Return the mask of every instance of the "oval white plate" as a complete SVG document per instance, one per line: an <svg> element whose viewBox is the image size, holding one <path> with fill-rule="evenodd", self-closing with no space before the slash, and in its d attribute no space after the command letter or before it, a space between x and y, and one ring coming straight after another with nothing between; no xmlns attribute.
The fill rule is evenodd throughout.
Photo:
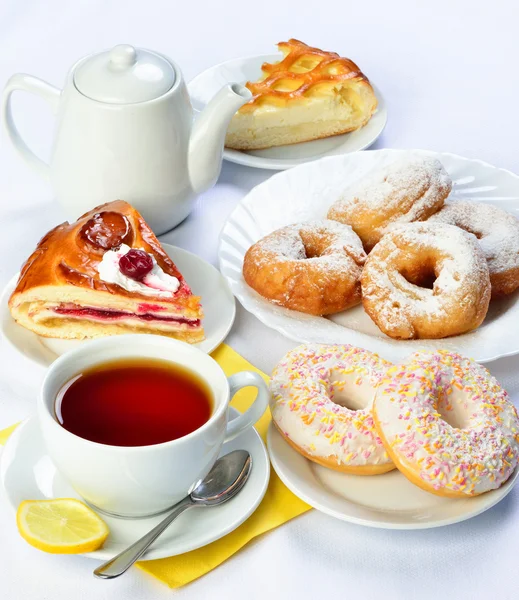
<svg viewBox="0 0 519 600"><path fill-rule="evenodd" d="M374 351L389 360L396 361L421 348L458 351L481 362L487 362L503 356L517 354L519 350L517 327L519 320L519 294L513 294L507 298L493 301L483 324L475 331L459 336L437 340L392 340L381 332L364 311L361 305L328 318L307 315L275 306L260 296L245 283L242 276L243 257L248 248L260 238L285 225L325 216L329 207L344 189L373 168L381 167L410 151L394 150L377 150L327 158L277 174L255 188L239 203L226 222L220 236L219 254L220 270L227 279L233 292L243 306L265 324L298 342L337 343L348 343ZM436 156L444 165L455 182L450 197L495 204L517 215L519 210L519 177L510 172L479 161L445 153L435 153L416 150L411 153Z"/></svg>
<svg viewBox="0 0 519 600"><path fill-rule="evenodd" d="M247 166L266 169L283 170L326 156L338 155L362 150L372 145L382 133L387 121L387 111L384 99L379 89L371 81L378 101L378 107L376 112L364 127L354 132L319 140L255 151L244 151L224 149L223 158L229 161ZM261 73L261 65L265 62L271 62L280 60L280 54L275 55L263 55L234 59L209 68L194 78L188 86L193 106L197 111L201 111L218 91L228 82L244 83L257 80Z"/></svg>
<svg viewBox="0 0 519 600"><path fill-rule="evenodd" d="M203 324L206 338L195 346L210 354L225 339L233 324L235 316L235 301L227 283L217 269L201 258L183 249L165 243L161 244L184 276L195 294L201 296L204 313ZM48 366L60 355L76 347L83 342L79 340L67 340L41 337L17 324L11 316L8 306L8 300L16 285L18 275L15 275L4 289L0 301L0 333L21 354L43 366Z"/></svg>
<svg viewBox="0 0 519 600"><path fill-rule="evenodd" d="M381 475L371 476L361 476L346 474L323 467L304 458L287 443L271 422L267 437L267 444L273 468L283 482L294 494L313 507L338 519L365 526L388 529L424 529L453 524L478 515L495 505L511 491L519 473L517 468L510 479L498 489L472 498L450 499L434 495L424 491L411 483L397 470Z"/></svg>
<svg viewBox="0 0 519 600"><path fill-rule="evenodd" d="M143 560L163 558L188 552L209 544L234 530L254 512L265 495L270 477L270 466L266 449L261 438L255 429L251 428L233 440L223 445L221 455L236 449L245 449L252 455L253 468L249 480L237 496L222 506L186 512L163 534L145 554ZM46 451L37 420L34 416L21 424L7 441L0 458L0 480L11 508L16 511L22 500L72 497L81 499L57 470ZM110 530L110 534L102 549L83 555L90 558L106 560L116 555L159 523L165 515L138 519L124 519L102 515ZM230 418L234 418L240 413L231 407Z"/></svg>

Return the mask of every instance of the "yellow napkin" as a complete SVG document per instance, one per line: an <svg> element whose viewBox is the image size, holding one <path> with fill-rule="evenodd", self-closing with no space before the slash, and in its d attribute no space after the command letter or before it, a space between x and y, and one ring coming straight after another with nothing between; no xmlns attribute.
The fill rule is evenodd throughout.
<svg viewBox="0 0 519 600"><path fill-rule="evenodd" d="M10 426L5 429L0 431L0 445L6 444L5 443L11 434L15 429L17 427L18 423L15 424L11 426Z"/></svg>
<svg viewBox="0 0 519 600"><path fill-rule="evenodd" d="M204 575L225 561L254 538L284 523L310 509L310 507L289 491L272 469L270 480L264 499L254 513L238 528L226 536L202 548L180 555L168 558L137 563L138 567L154 576L172 588L180 587ZM212 355L228 376L239 371L250 370L258 372L268 382L268 377L249 363L229 346L222 344ZM255 390L247 388L240 391L231 402L232 406L242 412L248 408L255 395ZM265 442L268 427L271 417L268 410L255 426ZM5 442L16 426L16 424L0 432L0 445Z"/></svg>

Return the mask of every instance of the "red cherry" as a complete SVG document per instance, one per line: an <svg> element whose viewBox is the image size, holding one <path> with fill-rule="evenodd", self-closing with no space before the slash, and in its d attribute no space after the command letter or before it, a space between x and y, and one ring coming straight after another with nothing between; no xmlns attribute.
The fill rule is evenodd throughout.
<svg viewBox="0 0 519 600"><path fill-rule="evenodd" d="M131 249L119 259L119 266L122 273L133 280L140 281L153 269L153 261L150 255L143 250L135 249Z"/></svg>

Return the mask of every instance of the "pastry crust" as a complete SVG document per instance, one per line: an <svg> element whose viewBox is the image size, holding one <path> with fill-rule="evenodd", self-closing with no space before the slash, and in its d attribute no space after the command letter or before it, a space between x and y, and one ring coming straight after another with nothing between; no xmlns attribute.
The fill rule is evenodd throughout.
<svg viewBox="0 0 519 600"><path fill-rule="evenodd" d="M372 172L345 192L342 197L332 205L328 212L328 218L350 225L361 239L368 253L390 229L395 224L425 220L441 208L452 187L452 181L440 162L433 158L420 158L414 157L397 160L383 169Z"/></svg>
<svg viewBox="0 0 519 600"><path fill-rule="evenodd" d="M71 224L66 222L54 228L41 239L37 247L22 267L18 283L9 301L9 308L14 319L21 325L43 336L76 339L133 332L157 333L192 342L203 340L203 330L200 324L202 313L199 297L193 295L187 283L140 214L127 202L119 200L96 207ZM117 284L104 281L100 278L97 268L107 250L123 244L146 251L154 257L159 267L167 274L178 279L181 286L171 297L155 296L127 290Z"/></svg>
<svg viewBox="0 0 519 600"><path fill-rule="evenodd" d="M291 39L287 42L279 42L278 47L284 56L279 62L262 64L263 77L258 81L245 84L253 94L252 100L243 106L231 120L226 139L226 147L241 150L254 150L303 142L341 134L358 129L366 124L376 110L377 102L374 92L367 78L353 61L341 57L337 54L311 47L295 39Z"/></svg>
<svg viewBox="0 0 519 600"><path fill-rule="evenodd" d="M277 230L254 244L247 252L244 258L243 275L247 284L273 303L308 314L319 315L333 314L360 303L360 275L366 257L359 238L350 227L336 222L323 220L293 225Z"/></svg>
<svg viewBox="0 0 519 600"><path fill-rule="evenodd" d="M490 298L490 283L487 264L475 237L452 225L426 223L400 225L382 238L369 255L361 277L363 307L370 317L385 334L396 339L435 339L461 334L476 328L483 322L488 309Z"/></svg>

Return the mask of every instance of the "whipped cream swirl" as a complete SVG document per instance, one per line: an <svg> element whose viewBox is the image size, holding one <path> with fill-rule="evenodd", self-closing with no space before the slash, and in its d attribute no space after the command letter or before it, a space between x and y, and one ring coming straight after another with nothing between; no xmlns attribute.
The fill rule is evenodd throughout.
<svg viewBox="0 0 519 600"><path fill-rule="evenodd" d="M156 297L170 297L180 288L180 283L178 279L165 273L157 263L154 257L150 254L153 264L153 268L141 281L137 281L128 277L121 272L119 265L119 259L132 249L126 244L122 244L118 249L105 251L102 259L97 268L100 277L104 282L116 284L128 291Z"/></svg>

